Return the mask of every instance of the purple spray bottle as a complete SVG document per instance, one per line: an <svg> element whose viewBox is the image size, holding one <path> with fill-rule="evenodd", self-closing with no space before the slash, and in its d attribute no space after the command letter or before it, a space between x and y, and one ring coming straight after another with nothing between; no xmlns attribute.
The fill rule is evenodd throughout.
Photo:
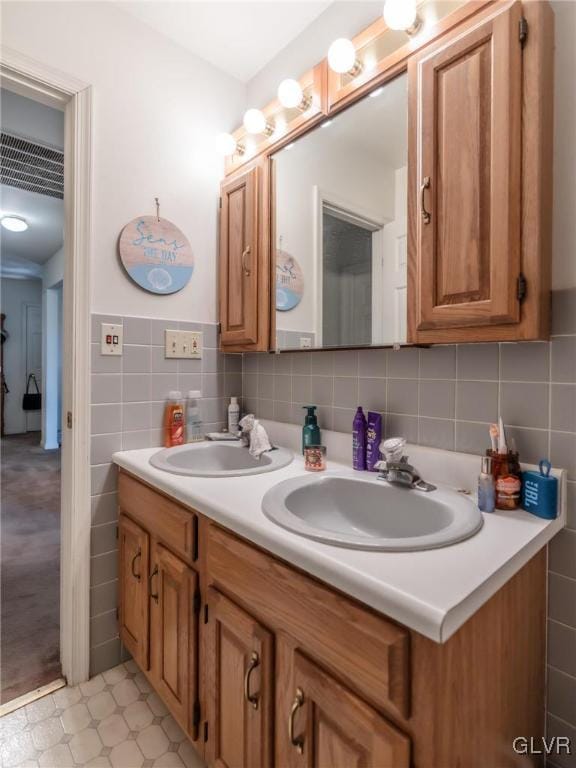
<svg viewBox="0 0 576 768"><path fill-rule="evenodd" d="M358 407L353 422L353 469L358 470L366 470L366 442L367 422L362 407Z"/></svg>

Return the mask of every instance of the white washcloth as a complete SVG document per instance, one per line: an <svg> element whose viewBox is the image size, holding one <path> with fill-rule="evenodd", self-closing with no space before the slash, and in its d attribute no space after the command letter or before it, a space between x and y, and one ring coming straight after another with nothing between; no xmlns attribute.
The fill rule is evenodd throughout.
<svg viewBox="0 0 576 768"><path fill-rule="evenodd" d="M272 447L265 429L260 423L251 413L240 420L239 425L243 432L249 434L249 454L258 460L264 452L270 451Z"/></svg>

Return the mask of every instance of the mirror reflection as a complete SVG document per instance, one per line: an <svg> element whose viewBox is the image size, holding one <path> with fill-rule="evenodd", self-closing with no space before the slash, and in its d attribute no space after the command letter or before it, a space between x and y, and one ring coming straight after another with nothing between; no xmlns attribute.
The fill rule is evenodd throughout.
<svg viewBox="0 0 576 768"><path fill-rule="evenodd" d="M286 349L383 345L406 342L407 218L407 78L405 74L373 92L366 98L286 147L274 156L276 257L276 310L277 348Z"/></svg>

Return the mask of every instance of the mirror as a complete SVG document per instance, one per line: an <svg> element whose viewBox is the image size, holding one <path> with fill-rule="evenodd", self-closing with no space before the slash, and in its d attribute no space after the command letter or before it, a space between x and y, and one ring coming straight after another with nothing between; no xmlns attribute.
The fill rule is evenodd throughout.
<svg viewBox="0 0 576 768"><path fill-rule="evenodd" d="M402 344L406 342L407 226L407 75L403 74L297 140L274 155L276 264L276 325L278 350Z"/></svg>

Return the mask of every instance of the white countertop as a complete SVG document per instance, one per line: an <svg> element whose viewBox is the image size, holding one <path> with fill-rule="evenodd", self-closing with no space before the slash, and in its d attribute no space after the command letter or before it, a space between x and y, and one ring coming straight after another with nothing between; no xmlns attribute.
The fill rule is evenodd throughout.
<svg viewBox="0 0 576 768"><path fill-rule="evenodd" d="M485 513L484 525L478 534L463 542L439 549L417 552L371 552L332 546L301 537L276 525L265 517L261 510L262 499L267 490L284 479L305 473L302 457L297 454L291 465L272 473L240 478L213 479L178 476L152 467L148 460L159 448L117 452L113 457L114 462L134 475L241 536L382 613L437 642L444 642L555 535L565 524L565 480L562 472L558 472L561 492L561 512L557 520L547 521L522 511ZM421 471L426 452L420 448L418 466L425 478L437 483L438 477ZM456 462L459 454L430 450L432 458L440 453ZM350 468L329 459L329 468L334 470ZM284 444L295 443L292 435Z"/></svg>

